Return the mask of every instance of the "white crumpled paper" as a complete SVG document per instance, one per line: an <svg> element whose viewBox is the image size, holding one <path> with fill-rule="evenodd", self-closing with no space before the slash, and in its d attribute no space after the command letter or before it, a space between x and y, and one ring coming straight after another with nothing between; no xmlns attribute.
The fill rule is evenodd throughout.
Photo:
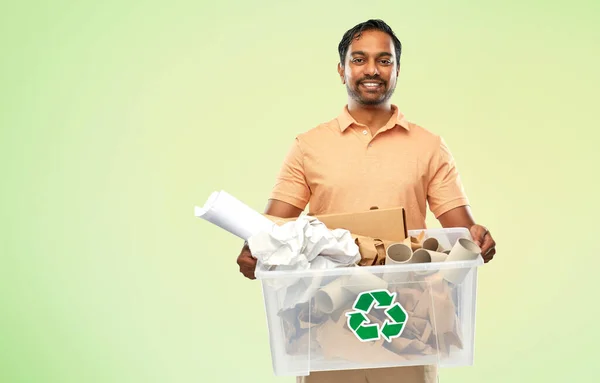
<svg viewBox="0 0 600 383"><path fill-rule="evenodd" d="M352 265L361 259L360 252L349 230L339 229L330 230L321 222L317 218L309 216L301 216L297 220L288 222L280 226L274 225L270 231L261 231L248 239L248 244L252 254L257 260L257 267L270 270L291 270L322 269Z"/></svg>
<svg viewBox="0 0 600 383"><path fill-rule="evenodd" d="M290 270L327 269L339 267L354 267L361 258L360 252L349 230L339 229L330 230L321 222L317 218L308 216L300 216L297 220L288 222L280 226L276 225L272 227L270 231L261 231L248 239L248 245L252 254L257 260L257 270L271 271L276 270ZM282 311L308 301L321 287L323 276L317 275L310 278L295 278L291 275L285 278L269 281L271 288L277 288L286 289L282 306Z"/></svg>

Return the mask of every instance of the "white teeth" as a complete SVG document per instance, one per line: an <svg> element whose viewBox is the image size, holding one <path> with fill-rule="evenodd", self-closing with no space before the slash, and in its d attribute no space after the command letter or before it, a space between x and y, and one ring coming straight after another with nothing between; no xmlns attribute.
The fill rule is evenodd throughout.
<svg viewBox="0 0 600 383"><path fill-rule="evenodd" d="M377 83L363 83L363 85L370 87L375 87L380 85Z"/></svg>

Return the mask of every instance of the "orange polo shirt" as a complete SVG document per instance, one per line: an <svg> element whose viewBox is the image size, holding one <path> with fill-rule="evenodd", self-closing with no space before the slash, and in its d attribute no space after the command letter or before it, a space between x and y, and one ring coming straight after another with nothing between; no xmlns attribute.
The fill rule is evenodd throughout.
<svg viewBox="0 0 600 383"><path fill-rule="evenodd" d="M374 206L384 208L401 206L405 208L408 230L426 228L427 203L436 218L451 209L469 204L454 160L443 138L405 119L396 106L392 104L393 114L387 124L372 135L368 127L355 121L345 106L338 117L297 136L283 163L270 197L289 203L301 209L309 208L309 213L318 214L364 211Z"/></svg>

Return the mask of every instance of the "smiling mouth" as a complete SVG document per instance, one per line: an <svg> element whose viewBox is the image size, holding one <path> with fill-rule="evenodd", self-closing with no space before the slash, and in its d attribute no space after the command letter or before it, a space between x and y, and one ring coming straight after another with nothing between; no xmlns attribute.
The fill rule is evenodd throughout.
<svg viewBox="0 0 600 383"><path fill-rule="evenodd" d="M382 86L383 84L379 82L370 82L366 81L359 84L361 85L367 89L376 89Z"/></svg>

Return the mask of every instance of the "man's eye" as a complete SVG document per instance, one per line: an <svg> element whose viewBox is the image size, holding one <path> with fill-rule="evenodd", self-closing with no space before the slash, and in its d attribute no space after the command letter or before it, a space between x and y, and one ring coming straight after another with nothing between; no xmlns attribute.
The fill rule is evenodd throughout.
<svg viewBox="0 0 600 383"><path fill-rule="evenodd" d="M390 65L392 63L391 60L381 60L381 63L385 65Z"/></svg>
<svg viewBox="0 0 600 383"><path fill-rule="evenodd" d="M363 60L364 59L356 58L352 60L352 62L357 63L361 63Z"/></svg>

